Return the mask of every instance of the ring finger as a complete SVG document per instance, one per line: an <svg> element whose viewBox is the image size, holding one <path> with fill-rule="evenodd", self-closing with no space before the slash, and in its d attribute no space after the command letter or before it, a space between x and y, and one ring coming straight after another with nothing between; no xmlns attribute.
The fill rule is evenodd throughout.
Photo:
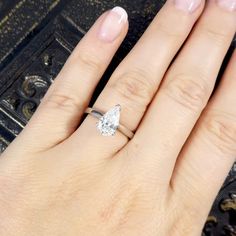
<svg viewBox="0 0 236 236"><path fill-rule="evenodd" d="M79 43L69 58L42 101L39 108L34 115L22 133L26 143L32 143L32 133L34 138L41 141L37 143L37 147L32 148L43 150L52 147L60 143L67 138L77 129L80 119L89 103L92 94L96 86L126 34L128 27L127 14L121 7L116 7L111 10L104 13L95 23Z"/></svg>
<svg viewBox="0 0 236 236"><path fill-rule="evenodd" d="M159 13L143 36L134 48L117 69L96 102L95 107L100 110L105 111L117 104L121 104L121 123L131 130L135 131L147 108L158 88L159 84L163 77L168 67L181 46L190 32L195 22L203 9L204 1L198 0L192 1L188 1L184 4L180 4L180 1L175 1L169 0ZM93 117L89 116L79 128L77 132L72 137L72 142L78 145L78 134L82 141L81 146L88 138L93 144L93 150L104 155L104 149L108 156L120 150L127 142L127 138L118 132L115 138L107 138L100 135L95 128L95 121Z"/></svg>

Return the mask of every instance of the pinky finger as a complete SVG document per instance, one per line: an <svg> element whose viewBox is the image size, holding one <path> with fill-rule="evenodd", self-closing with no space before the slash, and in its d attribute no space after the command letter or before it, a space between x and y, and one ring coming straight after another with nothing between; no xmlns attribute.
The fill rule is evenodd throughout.
<svg viewBox="0 0 236 236"><path fill-rule="evenodd" d="M196 200L195 210L198 209L197 211L200 218L204 220L204 216L206 217L215 198L227 175L235 160L236 154L236 69L236 52L234 52L226 72L218 89L202 116L188 141L178 159L172 179L171 185L173 191L185 192L186 199ZM202 207L202 201L199 200L204 198L207 207Z"/></svg>

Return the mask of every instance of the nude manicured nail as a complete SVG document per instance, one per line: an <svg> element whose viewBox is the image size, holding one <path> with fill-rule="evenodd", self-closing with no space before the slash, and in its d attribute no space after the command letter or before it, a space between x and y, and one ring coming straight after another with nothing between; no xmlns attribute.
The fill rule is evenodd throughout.
<svg viewBox="0 0 236 236"><path fill-rule="evenodd" d="M99 38L104 41L107 42L113 42L121 33L124 26L128 19L128 15L126 11L122 8L120 7L116 7L111 10L108 13L101 25L99 32Z"/></svg>
<svg viewBox="0 0 236 236"><path fill-rule="evenodd" d="M236 0L218 0L218 5L230 11L232 11L236 10Z"/></svg>
<svg viewBox="0 0 236 236"><path fill-rule="evenodd" d="M174 2L177 8L184 11L192 13L190 12L192 12L196 10L200 5L202 0L174 0Z"/></svg>

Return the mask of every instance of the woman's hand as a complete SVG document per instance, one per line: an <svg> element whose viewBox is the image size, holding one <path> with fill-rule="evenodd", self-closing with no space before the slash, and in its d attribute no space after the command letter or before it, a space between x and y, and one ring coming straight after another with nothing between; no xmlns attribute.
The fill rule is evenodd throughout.
<svg viewBox="0 0 236 236"><path fill-rule="evenodd" d="M209 100L222 62L236 30L236 0L211 0L204 6L204 0L169 0L160 12L137 44L116 70L93 107L106 112L117 103L121 105L121 123L135 133L134 138L130 140L118 130L114 137L103 137L96 128L96 118L89 116L78 126L98 82L126 34L128 27L127 15L124 10L118 7L102 15L76 48L44 98L39 108L25 129L3 154L0 161L0 235L11 236L79 236L101 236L106 235L123 236L177 236L200 235L203 226L214 199L235 159L236 153L236 52L233 57L214 96Z"/></svg>

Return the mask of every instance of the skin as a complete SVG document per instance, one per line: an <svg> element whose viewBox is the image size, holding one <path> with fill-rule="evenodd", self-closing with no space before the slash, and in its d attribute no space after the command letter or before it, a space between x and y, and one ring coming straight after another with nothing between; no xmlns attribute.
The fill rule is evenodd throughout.
<svg viewBox="0 0 236 236"><path fill-rule="evenodd" d="M113 137L100 136L95 127L97 121L90 115L78 126L98 82L128 31L128 22L124 25L118 37L111 43L98 38L98 31L109 11L101 16L75 49L46 95L38 109L24 130L0 157L0 235L15 236L51 236L76 236L81 235L92 236L115 235L134 236L138 235L155 236L200 235L211 206L227 174L235 160L236 152L236 53L234 53L220 84L213 96L210 98L219 70L236 30L236 14L221 7L213 0L204 5L204 1L195 11L187 13L175 7L171 0L164 6L140 40L115 71L94 106L105 111L117 104L122 105L121 123L136 132L134 138L129 140L119 132ZM171 62L181 47L181 51L171 64Z"/></svg>

